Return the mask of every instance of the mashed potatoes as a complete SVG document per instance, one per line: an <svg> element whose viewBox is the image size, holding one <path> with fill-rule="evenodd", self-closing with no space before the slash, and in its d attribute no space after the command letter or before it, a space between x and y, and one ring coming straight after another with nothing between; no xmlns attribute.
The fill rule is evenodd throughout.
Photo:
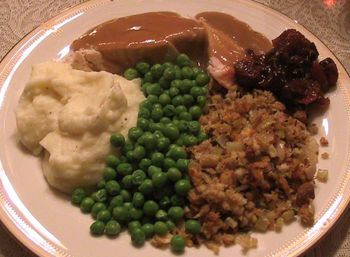
<svg viewBox="0 0 350 257"><path fill-rule="evenodd" d="M110 132L119 132L126 135L129 128L136 125L139 103L145 99L140 89L139 82L129 81L119 76L104 72L87 72L74 70L69 64L50 62L34 65L31 76L20 99L16 112L17 126L20 140L27 149L34 155L39 155L44 149L43 172L50 185L64 192L69 192L77 186L87 186L96 183L101 177L101 173L104 167L104 157L112 151L109 142Z"/></svg>

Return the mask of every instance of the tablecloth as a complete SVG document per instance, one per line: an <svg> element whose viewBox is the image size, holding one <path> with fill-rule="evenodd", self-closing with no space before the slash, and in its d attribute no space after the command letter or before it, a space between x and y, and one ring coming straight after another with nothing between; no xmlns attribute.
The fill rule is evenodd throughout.
<svg viewBox="0 0 350 257"><path fill-rule="evenodd" d="M350 71L350 0L257 0L261 3L271 7L285 14L303 25L321 39L335 54L343 64L349 73ZM58 14L60 11L85 1L83 0L0 0L0 59L25 35L39 25ZM314 247L310 251L305 257L350 257L350 207L329 234ZM0 257L32 257L35 256L26 249L4 228L0 225Z"/></svg>

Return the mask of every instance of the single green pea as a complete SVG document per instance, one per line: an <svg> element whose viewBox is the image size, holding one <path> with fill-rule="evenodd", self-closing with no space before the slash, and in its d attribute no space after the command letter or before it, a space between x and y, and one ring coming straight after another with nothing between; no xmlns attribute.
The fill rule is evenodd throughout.
<svg viewBox="0 0 350 257"><path fill-rule="evenodd" d="M159 103L164 106L171 103L171 99L169 95L163 93L163 95L162 93L159 97Z"/></svg>
<svg viewBox="0 0 350 257"><path fill-rule="evenodd" d="M144 83L147 82L152 83L154 79L153 80L153 76L151 72L149 71L150 72L146 72L144 75L143 81Z"/></svg>
<svg viewBox="0 0 350 257"><path fill-rule="evenodd" d="M130 233L135 229L137 228L140 229L142 225L141 225L140 221L136 220L132 221L131 220L128 224L128 230Z"/></svg>
<svg viewBox="0 0 350 257"><path fill-rule="evenodd" d="M189 113L192 115L193 119L198 119L200 117L202 113L202 109L198 106L192 106L191 108L190 106Z"/></svg>
<svg viewBox="0 0 350 257"><path fill-rule="evenodd" d="M159 78L163 75L164 69L164 67L160 64L154 64L151 68L151 70L150 70L153 77L155 78Z"/></svg>
<svg viewBox="0 0 350 257"><path fill-rule="evenodd" d="M148 63L144 62L138 62L135 67L139 73L143 74L143 75L147 73L150 69L150 65Z"/></svg>
<svg viewBox="0 0 350 257"><path fill-rule="evenodd" d="M188 122L184 120L179 120L176 125L176 126L179 130L181 133L182 133L188 130L187 122L188 124Z"/></svg>
<svg viewBox="0 0 350 257"><path fill-rule="evenodd" d="M167 176L169 180L175 182L181 179L182 175L179 169L178 169L174 167L170 168L169 168L167 172Z"/></svg>
<svg viewBox="0 0 350 257"><path fill-rule="evenodd" d="M95 202L106 202L108 198L108 194L106 189L104 188L102 188L91 194L91 199L92 197Z"/></svg>
<svg viewBox="0 0 350 257"><path fill-rule="evenodd" d="M175 185L175 190L177 194L183 196L187 194L191 188L191 186L190 182L186 179L180 179L182 180L178 180Z"/></svg>
<svg viewBox="0 0 350 257"><path fill-rule="evenodd" d="M97 190L105 188L106 182L106 180L105 179L101 179L96 185L96 189L99 189Z"/></svg>
<svg viewBox="0 0 350 257"><path fill-rule="evenodd" d="M153 192L153 185L152 180L148 179L147 179L142 182L142 183L138 188L139 191L144 194L147 195Z"/></svg>
<svg viewBox="0 0 350 257"><path fill-rule="evenodd" d="M190 64L190 60L188 56L186 54L182 53L183 54L179 54L176 59L176 64L180 66L181 67L188 66Z"/></svg>
<svg viewBox="0 0 350 257"><path fill-rule="evenodd" d="M183 101L185 106L189 107L193 105L195 101L192 95L188 94L184 94L186 95L183 95Z"/></svg>
<svg viewBox="0 0 350 257"><path fill-rule="evenodd" d="M199 132L198 136L197 137L199 143L200 143L208 139L208 135L204 132Z"/></svg>
<svg viewBox="0 0 350 257"><path fill-rule="evenodd" d="M161 138L158 138L157 150L162 151L160 152L164 152L168 150L170 144L170 140L168 138L164 137L159 137ZM160 159L159 162L156 163L160 163ZM164 159L164 154L163 157Z"/></svg>
<svg viewBox="0 0 350 257"><path fill-rule="evenodd" d="M133 150L129 150L131 151L127 151L125 154L126 157L128 162L132 163L135 159L133 154Z"/></svg>
<svg viewBox="0 0 350 257"><path fill-rule="evenodd" d="M97 215L100 211L105 210L107 209L106 205L104 203L98 202L94 204L91 210L91 213L93 218L97 218Z"/></svg>
<svg viewBox="0 0 350 257"><path fill-rule="evenodd" d="M146 237L146 238L150 238L153 237L154 233L154 228L153 224L149 223L146 223L142 225L142 228L141 228L144 233Z"/></svg>
<svg viewBox="0 0 350 257"><path fill-rule="evenodd" d="M170 219L177 223L181 218L182 220L182 218L184 214L184 209L178 206L172 206L174 207L170 207L168 211L168 215Z"/></svg>
<svg viewBox="0 0 350 257"><path fill-rule="evenodd" d="M78 188L74 190L71 197L71 202L75 205L80 205L83 200L86 196L86 193L84 189L82 188Z"/></svg>
<svg viewBox="0 0 350 257"><path fill-rule="evenodd" d="M87 213L91 212L91 210L93 206L95 203L94 199L90 197L86 197L81 201L80 206L80 208L83 213Z"/></svg>
<svg viewBox="0 0 350 257"><path fill-rule="evenodd" d="M175 146L177 147L169 148L169 151L168 151L166 156L171 158L175 160L177 160L181 158L185 159L186 157L187 159L187 154L184 148L179 146Z"/></svg>
<svg viewBox="0 0 350 257"><path fill-rule="evenodd" d="M173 121L169 118L167 117L163 117L160 119L160 123L164 124L168 124L172 122Z"/></svg>
<svg viewBox="0 0 350 257"><path fill-rule="evenodd" d="M91 224L90 229L91 234L97 236L101 235L103 234L105 229L105 225L104 222L100 221L95 221L95 222Z"/></svg>
<svg viewBox="0 0 350 257"><path fill-rule="evenodd" d="M152 175L152 180L154 187L158 188L162 188L167 182L168 181L167 174L162 172L159 172Z"/></svg>
<svg viewBox="0 0 350 257"><path fill-rule="evenodd" d="M163 154L159 152L154 152L151 157L152 163L153 165L158 167L162 167L164 159L164 154Z"/></svg>
<svg viewBox="0 0 350 257"><path fill-rule="evenodd" d="M167 219L166 224L169 230L171 230L175 228L176 226L174 222L170 220L168 220Z"/></svg>
<svg viewBox="0 0 350 257"><path fill-rule="evenodd" d="M150 133L145 133L144 136L144 145L146 149L151 150L155 149L156 147L157 141L154 135Z"/></svg>
<svg viewBox="0 0 350 257"><path fill-rule="evenodd" d="M175 77L176 79L181 80L182 78L182 74L181 69L178 65L174 65L175 75L176 73Z"/></svg>
<svg viewBox="0 0 350 257"><path fill-rule="evenodd" d="M146 237L144 233L141 228L134 228L136 229L132 230L131 234L131 238L132 242L135 246L140 246L144 244Z"/></svg>
<svg viewBox="0 0 350 257"><path fill-rule="evenodd" d="M117 172L123 176L128 175L130 175L132 172L133 168L131 164L129 163L122 163L117 166Z"/></svg>
<svg viewBox="0 0 350 257"><path fill-rule="evenodd" d="M183 140L183 144L186 146L192 146L197 144L198 142L197 136L196 138L194 135L188 134L189 135L184 135Z"/></svg>
<svg viewBox="0 0 350 257"><path fill-rule="evenodd" d="M99 211L97 215L97 220L104 222L108 222L111 218L111 213L106 209L102 209L104 210Z"/></svg>
<svg viewBox="0 0 350 257"><path fill-rule="evenodd" d="M168 170L168 169L176 166L176 162L172 159L167 157L168 158L165 158L163 162L163 166L164 170Z"/></svg>
<svg viewBox="0 0 350 257"><path fill-rule="evenodd" d="M191 80L187 79L185 79L181 81L180 88L179 88L182 94L186 94L189 93L193 85Z"/></svg>
<svg viewBox="0 0 350 257"><path fill-rule="evenodd" d="M155 218L160 221L166 221L168 219L168 215L167 212L161 209L160 210L159 209L155 215Z"/></svg>
<svg viewBox="0 0 350 257"><path fill-rule="evenodd" d="M162 221L157 221L156 223L155 221L154 228L154 232L158 235L164 235L168 232L168 228L166 224Z"/></svg>
<svg viewBox="0 0 350 257"><path fill-rule="evenodd" d="M193 77L193 71L191 67L185 66L184 68L183 66L181 70L182 74L182 78L188 79L192 79Z"/></svg>
<svg viewBox="0 0 350 257"><path fill-rule="evenodd" d="M200 222L196 220L190 219L185 222L185 230L190 233L192 234L196 234L200 232L201 230L201 226Z"/></svg>
<svg viewBox="0 0 350 257"><path fill-rule="evenodd" d="M192 119L193 119L191 114L188 112L183 112L179 114L179 119L181 120L188 121L192 121Z"/></svg>
<svg viewBox="0 0 350 257"><path fill-rule="evenodd" d="M115 207L119 206L119 207L123 206L124 201L122 196L120 195L118 195L114 197L110 200L109 207L111 207L113 209Z"/></svg>
<svg viewBox="0 0 350 257"><path fill-rule="evenodd" d="M209 77L208 75L204 73L201 73L197 75L196 78L196 82L198 85L199 86L204 86L208 84L209 82Z"/></svg>
<svg viewBox="0 0 350 257"><path fill-rule="evenodd" d="M107 222L105 226L105 230L104 231L107 236L115 236L119 235L121 231L121 227L119 223L118 222L114 220L111 220Z"/></svg>
<svg viewBox="0 0 350 257"><path fill-rule="evenodd" d="M190 93L193 97L197 98L199 96L204 96L206 93L204 89L203 91L203 88L196 86L195 86L191 88Z"/></svg>
<svg viewBox="0 0 350 257"><path fill-rule="evenodd" d="M185 247L185 241L183 237L179 235L174 235L171 239L170 244L172 251L177 252L183 252Z"/></svg>
<svg viewBox="0 0 350 257"><path fill-rule="evenodd" d="M142 219L143 215L143 211L140 209L133 207L132 206L129 210L129 214L131 219L135 220L139 220Z"/></svg>
<svg viewBox="0 0 350 257"><path fill-rule="evenodd" d="M135 127L133 127L129 129L128 134L129 139L134 140L132 141L136 141L143 133L143 130L141 128Z"/></svg>
<svg viewBox="0 0 350 257"><path fill-rule="evenodd" d="M140 160L144 158L146 154L146 151L144 147L142 146L136 146L132 153L134 159L139 161Z"/></svg>
<svg viewBox="0 0 350 257"><path fill-rule="evenodd" d="M155 174L157 173L161 173L162 172L161 168L158 167L154 165L152 165L148 168L147 173L149 177L151 177Z"/></svg>
<svg viewBox="0 0 350 257"><path fill-rule="evenodd" d="M147 171L148 167L152 165L152 161L148 158L143 158L139 163L139 168L143 170L143 171Z"/></svg>
<svg viewBox="0 0 350 257"><path fill-rule="evenodd" d="M153 123L150 123L149 129L151 132L162 131L164 128L164 124L156 122L151 122Z"/></svg>
<svg viewBox="0 0 350 257"><path fill-rule="evenodd" d="M125 205L125 202L130 202L131 200L131 193L128 191L124 189L120 191L120 195L123 197L124 203Z"/></svg>
<svg viewBox="0 0 350 257"><path fill-rule="evenodd" d="M188 111L185 105L178 105L180 106L176 106L175 111L176 115L180 115L181 113L186 112Z"/></svg>
<svg viewBox="0 0 350 257"><path fill-rule="evenodd" d="M206 96L200 95L201 96L197 96L196 100L196 104L201 108L205 108L204 107L206 104Z"/></svg>
<svg viewBox="0 0 350 257"><path fill-rule="evenodd" d="M164 69L165 71L165 69L171 67L169 68L174 67L174 64L170 62L166 62L162 64L162 65Z"/></svg>
<svg viewBox="0 0 350 257"><path fill-rule="evenodd" d="M165 69L163 73L163 76L166 80L171 81L175 79L176 77L176 71L173 67L169 67Z"/></svg>
<svg viewBox="0 0 350 257"><path fill-rule="evenodd" d="M151 115L150 111L146 108L144 107L140 108L139 109L138 117L141 118L149 119Z"/></svg>
<svg viewBox="0 0 350 257"><path fill-rule="evenodd" d="M153 121L158 122L163 116L163 112L162 108L153 108L151 112L151 117Z"/></svg>
<svg viewBox="0 0 350 257"><path fill-rule="evenodd" d="M167 104L169 105L166 105L163 109L163 115L166 117L170 117L174 116L175 110L175 106L171 105Z"/></svg>
<svg viewBox="0 0 350 257"><path fill-rule="evenodd" d="M121 183L123 187L123 188L128 189L133 187L133 179L132 175L127 175L123 177L121 181Z"/></svg>
<svg viewBox="0 0 350 257"><path fill-rule="evenodd" d="M115 168L120 162L119 158L116 156L112 154L108 155L107 156L105 159L106 165L110 167Z"/></svg>
<svg viewBox="0 0 350 257"><path fill-rule="evenodd" d="M146 91L148 95L153 95L157 96L161 95L162 91L162 89L160 85L158 84L160 83L154 83L150 85L146 88Z"/></svg>
<svg viewBox="0 0 350 257"><path fill-rule="evenodd" d="M144 213L148 216L154 216L157 212L159 208L159 206L156 202L152 200L149 200L145 202L143 208Z"/></svg>
<svg viewBox="0 0 350 257"><path fill-rule="evenodd" d="M178 95L179 95L180 91L179 88L175 87L171 87L169 90L169 95L170 97L174 97Z"/></svg>
<svg viewBox="0 0 350 257"><path fill-rule="evenodd" d="M143 130L144 131L146 131L148 128L149 124L149 120L144 118L138 118L137 125L137 126Z"/></svg>
<svg viewBox="0 0 350 257"><path fill-rule="evenodd" d="M139 208L143 207L145 200L145 199L144 195L140 192L135 192L133 195L133 197L132 202L134 206Z"/></svg>
<svg viewBox="0 0 350 257"><path fill-rule="evenodd" d="M132 151L134 149L134 145L131 140L128 139L128 141L127 139L122 149L123 151L123 153L127 153L128 151Z"/></svg>
<svg viewBox="0 0 350 257"><path fill-rule="evenodd" d="M171 124L167 124L165 127L164 131L163 132L165 136L169 138L169 139L174 141L175 140L180 137L180 132L177 127Z"/></svg>
<svg viewBox="0 0 350 257"><path fill-rule="evenodd" d="M113 133L110 138L110 142L113 146L118 147L122 147L125 143L125 139L123 135L119 133Z"/></svg>
<svg viewBox="0 0 350 257"><path fill-rule="evenodd" d="M187 122L189 123L187 124L189 132L190 132L194 134L196 134L200 132L200 127L201 127L199 122L197 121L189 121L191 122Z"/></svg>
<svg viewBox="0 0 350 257"><path fill-rule="evenodd" d="M173 97L172 100L172 105L176 106L181 105L185 104L184 103L184 101L183 96L179 95L177 95Z"/></svg>
<svg viewBox="0 0 350 257"><path fill-rule="evenodd" d="M147 177L146 173L143 170L139 169L137 170L135 170L132 174L132 181L133 185L138 186L142 184L142 183Z"/></svg>
<svg viewBox="0 0 350 257"><path fill-rule="evenodd" d="M189 160L187 159L183 159L181 158L177 160L176 163L176 168L177 168L182 172L187 172L189 163Z"/></svg>
<svg viewBox="0 0 350 257"><path fill-rule="evenodd" d="M118 194L119 194L119 193L121 189L121 188L118 182L114 180L111 180L107 182L105 188L110 196L114 196Z"/></svg>
<svg viewBox="0 0 350 257"><path fill-rule="evenodd" d="M135 79L136 78L140 76L137 70L133 68L129 68L125 70L124 73L124 77L129 80Z"/></svg>
<svg viewBox="0 0 350 257"><path fill-rule="evenodd" d="M123 206L117 206L113 208L112 214L114 219L121 222L125 221L129 219L129 211L127 207Z"/></svg>
<svg viewBox="0 0 350 257"><path fill-rule="evenodd" d="M162 89L165 90L170 88L170 85L169 80L168 80L163 76L161 77L160 78L158 82ZM164 91L163 92L164 94Z"/></svg>

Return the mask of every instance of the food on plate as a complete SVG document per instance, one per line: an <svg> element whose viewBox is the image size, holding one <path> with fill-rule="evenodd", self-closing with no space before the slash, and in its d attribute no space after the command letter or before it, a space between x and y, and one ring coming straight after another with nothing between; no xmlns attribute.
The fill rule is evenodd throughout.
<svg viewBox="0 0 350 257"><path fill-rule="evenodd" d="M87 72L75 70L68 64L53 62L46 62L33 66L31 76L23 92L16 110L16 116L19 139L28 150L35 155L39 155L42 151L44 156L42 164L43 173L50 185L64 192L70 192L78 186L86 186L93 185L98 182L102 175L105 156L111 152L109 141L110 133L116 131L126 135L129 128L136 124L139 104L144 98L139 88L139 81L129 81L119 76L104 72Z"/></svg>
<svg viewBox="0 0 350 257"><path fill-rule="evenodd" d="M330 104L324 93L336 85L338 74L335 64L329 57L319 63L316 46L296 30L287 30L271 42L246 24L227 14L216 12L203 12L190 19L172 12L153 12L124 17L105 22L91 29L72 43L70 55L61 63L51 62L35 65L17 109L17 124L21 142L36 156L44 149L43 170L48 182L59 190L72 193L71 200L84 213L90 213L94 221L89 228L92 235L117 236L125 227L129 231L132 243L136 246L142 246L148 238L155 247L169 246L174 252L182 252L186 246L205 245L217 253L220 245L228 246L238 242L244 249L257 247L257 241L249 232L271 230L280 231L284 225L299 217L302 224L310 226L314 223L314 210L313 206L315 177L322 182L327 182L328 173L320 169L316 174L318 144L313 135L317 134L317 125L307 123L307 107L314 105L326 107ZM321 146L329 142L323 137Z"/></svg>

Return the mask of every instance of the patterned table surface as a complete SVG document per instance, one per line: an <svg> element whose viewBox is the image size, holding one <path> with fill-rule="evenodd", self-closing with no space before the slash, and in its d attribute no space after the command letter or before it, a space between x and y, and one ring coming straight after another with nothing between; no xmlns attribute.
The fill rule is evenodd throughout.
<svg viewBox="0 0 350 257"><path fill-rule="evenodd" d="M324 42L335 54L343 64L349 73L350 71L350 0L259 0L257 1L278 10L283 13L296 20L310 30ZM84 2L84 0L0 0L0 59L26 34L36 27L61 11L71 6ZM309 252L305 257L350 257L350 207L330 233ZM33 257L33 255L16 241L8 231L0 226L0 257Z"/></svg>

